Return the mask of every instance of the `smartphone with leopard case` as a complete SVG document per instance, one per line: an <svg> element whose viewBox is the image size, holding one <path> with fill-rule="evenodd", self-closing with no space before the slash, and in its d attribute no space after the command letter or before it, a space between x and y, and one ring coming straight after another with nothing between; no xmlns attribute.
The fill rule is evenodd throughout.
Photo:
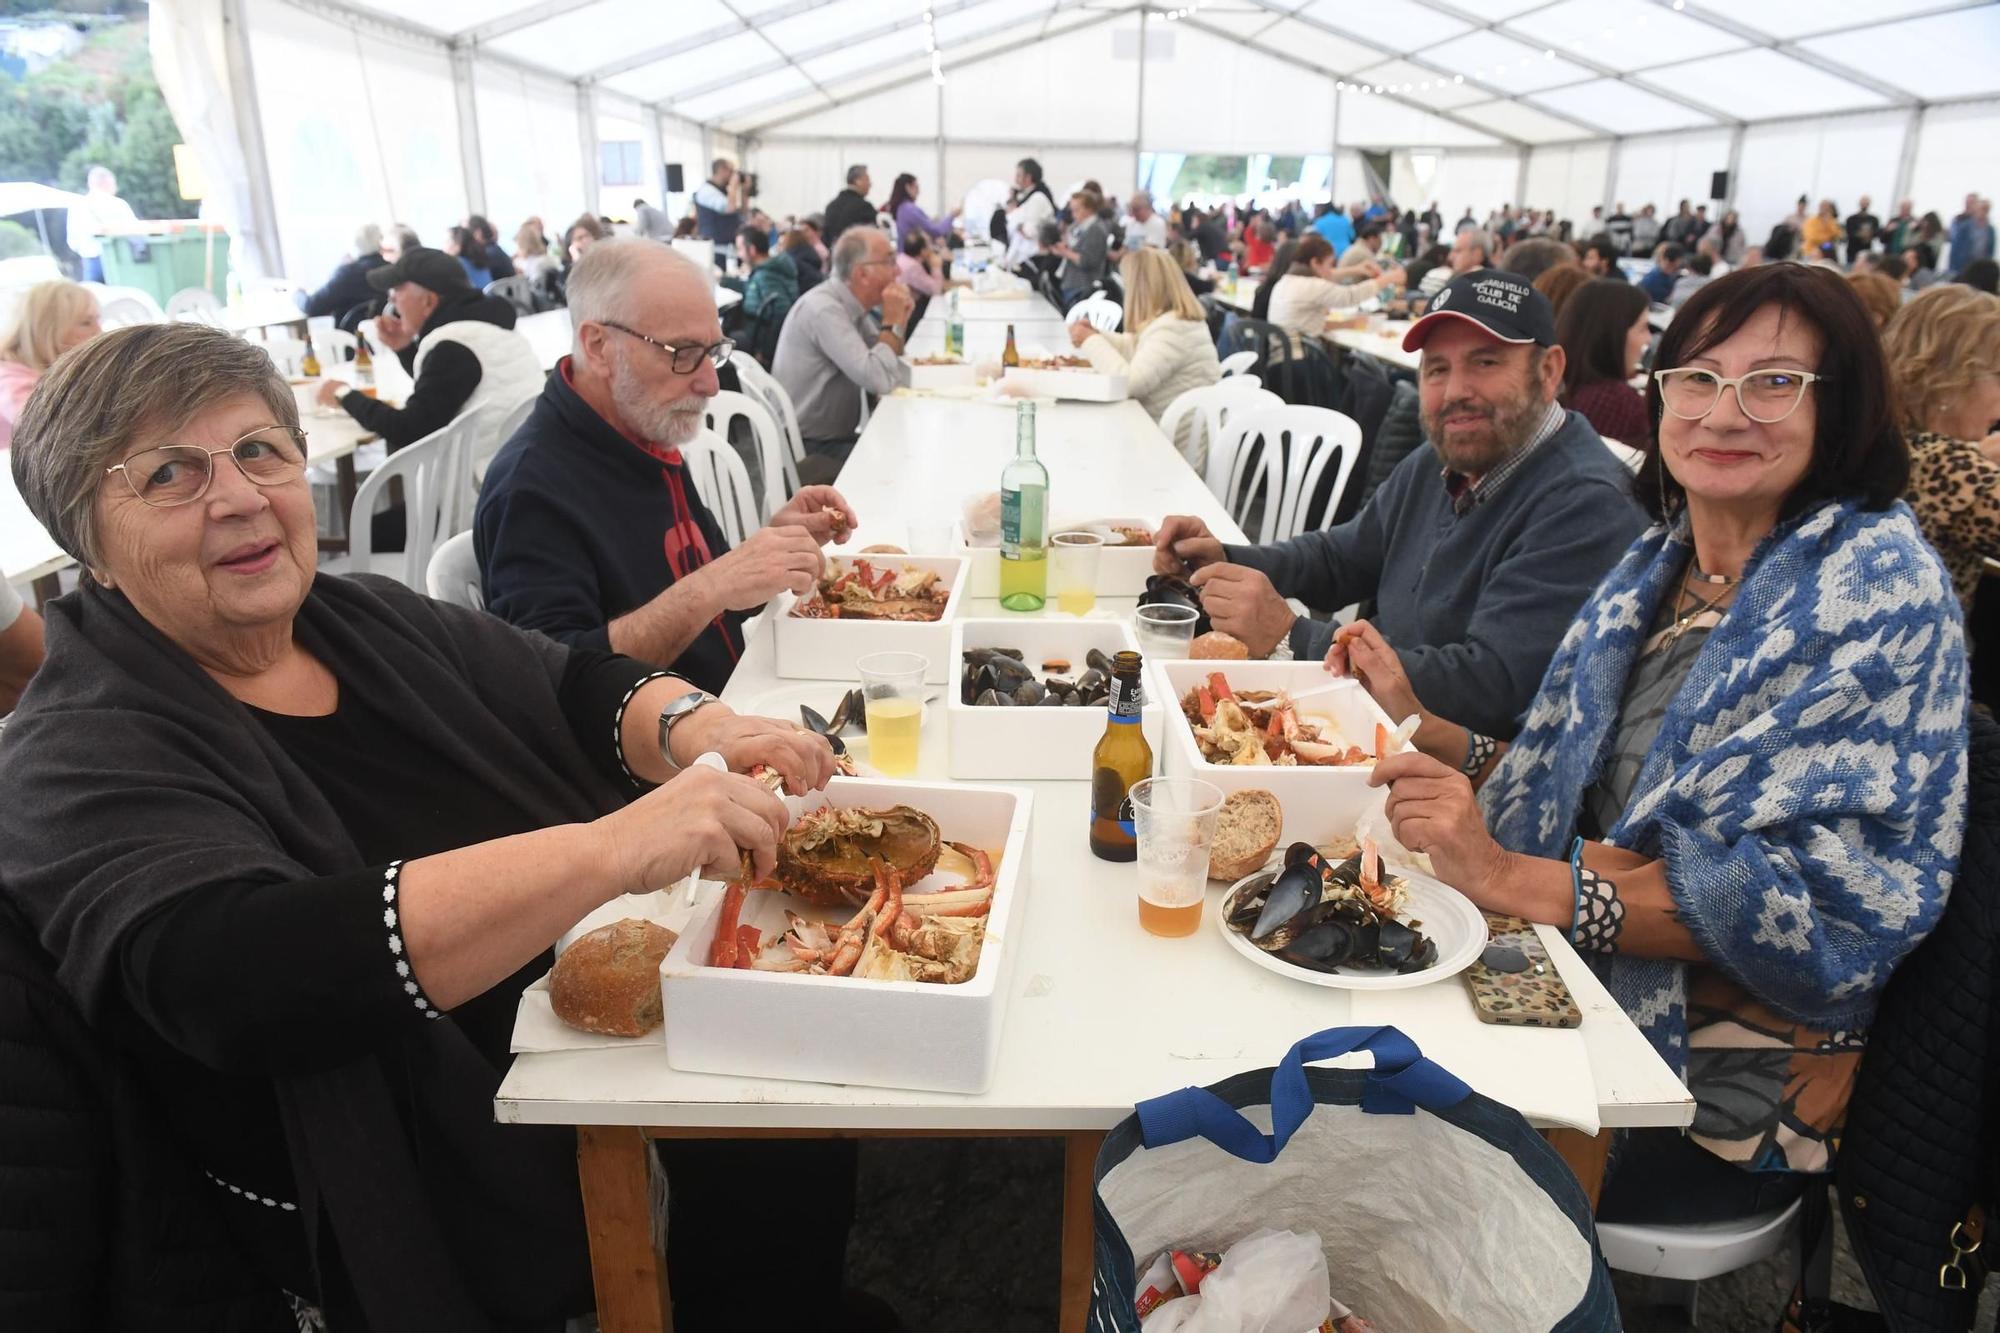
<svg viewBox="0 0 2000 1333"><path fill-rule="evenodd" d="M1484 912L1490 940L1478 959L1462 974L1479 1019L1487 1024L1551 1028L1575 1028L1581 1025L1581 1013L1530 922L1521 918Z"/></svg>

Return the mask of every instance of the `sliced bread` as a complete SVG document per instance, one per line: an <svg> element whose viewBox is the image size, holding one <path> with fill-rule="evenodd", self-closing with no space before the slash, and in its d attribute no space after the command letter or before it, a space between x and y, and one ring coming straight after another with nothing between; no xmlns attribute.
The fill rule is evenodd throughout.
<svg viewBox="0 0 2000 1333"><path fill-rule="evenodd" d="M1235 881L1262 868L1281 839L1283 824L1282 810L1277 797L1269 790L1256 789L1236 792L1226 798L1220 810L1210 856L1210 878Z"/></svg>

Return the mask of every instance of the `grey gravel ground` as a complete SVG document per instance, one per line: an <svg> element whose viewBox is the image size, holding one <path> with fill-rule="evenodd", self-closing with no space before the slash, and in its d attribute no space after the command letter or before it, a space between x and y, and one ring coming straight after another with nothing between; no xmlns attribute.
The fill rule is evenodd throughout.
<svg viewBox="0 0 2000 1333"><path fill-rule="evenodd" d="M858 1215L849 1250L849 1281L891 1302L911 1330L976 1330L994 1333L1040 1333L1055 1329L1063 1149L1060 1140L863 1140ZM1792 1284L1790 1263L1777 1259L1702 1284L1698 1324L1703 1333L1771 1333ZM1663 1307L1645 1281L1614 1274L1628 1333L1679 1333L1689 1327L1677 1309ZM1836 1253L1833 1296L1861 1308L1872 1305L1843 1239ZM1977 1328L1992 1329L1997 1292L1989 1288Z"/></svg>

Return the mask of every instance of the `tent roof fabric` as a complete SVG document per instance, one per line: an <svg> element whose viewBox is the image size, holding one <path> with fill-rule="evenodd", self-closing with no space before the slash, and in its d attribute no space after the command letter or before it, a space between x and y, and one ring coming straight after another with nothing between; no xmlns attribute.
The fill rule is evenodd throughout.
<svg viewBox="0 0 2000 1333"><path fill-rule="evenodd" d="M1323 72L1371 94L1475 123L1526 143L1613 136L2000 96L2000 0L1577 0L1177 0L1180 21ZM899 78L928 78L934 49L943 66L1011 42L1055 34L1078 20L1141 8L1145 0L713 0L442 0L340 0L312 6L374 18L571 81L586 82L725 131L773 127L772 108L783 106L784 119L808 115ZM1152 22L1169 21L1166 7L1153 7Z"/></svg>

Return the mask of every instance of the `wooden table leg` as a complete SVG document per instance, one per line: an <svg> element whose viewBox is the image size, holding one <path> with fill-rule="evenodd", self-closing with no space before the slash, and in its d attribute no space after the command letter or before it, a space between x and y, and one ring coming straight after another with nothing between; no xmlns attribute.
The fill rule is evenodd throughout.
<svg viewBox="0 0 2000 1333"><path fill-rule="evenodd" d="M1087 1326L1094 1273L1094 1170L1105 1135L1102 1131L1079 1131L1066 1134L1061 1247L1059 1326L1061 1333L1083 1333Z"/></svg>
<svg viewBox="0 0 2000 1333"><path fill-rule="evenodd" d="M655 1235L650 1197L649 1146L644 1130L634 1127L586 1127L578 1127L578 1164L600 1326L604 1333L671 1333L672 1321L661 1238Z"/></svg>
<svg viewBox="0 0 2000 1333"><path fill-rule="evenodd" d="M335 510L340 522L342 535L338 537L329 537L320 541L320 550L329 553L345 553L350 550L351 535L347 527L352 521L353 504L358 484L354 461L354 456L351 452L336 459Z"/></svg>
<svg viewBox="0 0 2000 1333"><path fill-rule="evenodd" d="M35 606L38 611L50 600L60 595L60 574L50 573L33 580L30 587Z"/></svg>
<svg viewBox="0 0 2000 1333"><path fill-rule="evenodd" d="M1612 1134L1608 1129L1591 1137L1576 1130L1559 1128L1543 1131L1544 1136L1577 1177L1583 1188L1593 1213L1597 1207L1602 1189Z"/></svg>

